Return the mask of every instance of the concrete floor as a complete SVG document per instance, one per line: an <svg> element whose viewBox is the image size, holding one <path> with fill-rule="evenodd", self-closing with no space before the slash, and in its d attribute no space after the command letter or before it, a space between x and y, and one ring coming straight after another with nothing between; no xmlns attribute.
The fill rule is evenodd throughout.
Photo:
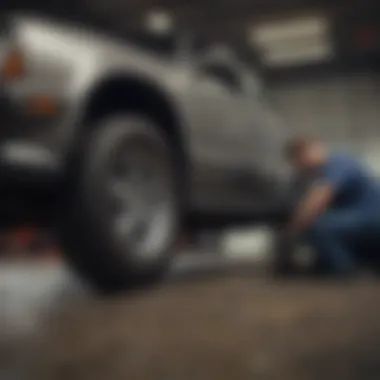
<svg viewBox="0 0 380 380"><path fill-rule="evenodd" d="M367 279L351 283L317 283L296 281L279 284L262 276L228 274L213 276L205 268L222 270L226 262L211 256L194 259L184 256L173 269L172 281L150 290L107 301L95 299L72 278L64 266L18 265L3 266L0 270L1 325L0 344L0 379L45 379L98 380L108 378L114 380L130 378L145 380L166 379L223 380L255 378L261 380L330 380L376 380L380 378L380 285L375 281ZM200 271L207 275L199 278ZM184 277L187 281L175 281Z"/></svg>
<svg viewBox="0 0 380 380"><path fill-rule="evenodd" d="M0 301L2 306L0 310L0 379L10 379L14 377L18 380L23 378L30 379L30 374L20 374L19 370L23 367L29 368L29 347L45 329L48 323L62 312L74 309L79 305L85 304L93 299L92 291L83 287L62 262L47 263L37 262L8 262L0 264ZM188 253L190 254L182 254L174 264L168 281L176 281L180 279L197 278L223 272L247 264L257 268L258 260L232 258L214 254L202 255ZM24 360L28 361L25 365Z"/></svg>
<svg viewBox="0 0 380 380"><path fill-rule="evenodd" d="M63 263L60 262L48 265L37 261L25 263L7 263L0 265L0 300L2 307L0 311L0 325L2 329L7 329L8 333L17 334L23 334L35 327L41 315L57 308L69 307L72 303L87 299L91 296L91 292L83 287ZM191 254L182 254L174 264L168 281L176 281L183 278L207 276L228 271L246 264L254 269L262 268L265 261L260 262L245 257L241 259L212 254L207 255Z"/></svg>

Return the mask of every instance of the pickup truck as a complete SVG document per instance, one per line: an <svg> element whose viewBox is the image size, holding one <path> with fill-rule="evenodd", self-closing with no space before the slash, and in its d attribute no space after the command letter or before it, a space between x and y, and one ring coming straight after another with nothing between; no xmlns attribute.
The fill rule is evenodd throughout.
<svg viewBox="0 0 380 380"><path fill-rule="evenodd" d="M233 54L210 49L198 54L183 51L170 57L163 57L126 40L107 36L103 33L65 22L31 15L13 15L2 20L0 51L1 89L0 109L1 125L0 152L0 205L2 212L2 226L35 218L55 230L68 263L86 281L101 291L113 292L160 278L169 266L175 254L175 243L181 230L190 220L193 228L201 228L203 223L272 223L283 208L289 181L289 172L282 155L288 132L263 99L259 78L252 69Z"/></svg>

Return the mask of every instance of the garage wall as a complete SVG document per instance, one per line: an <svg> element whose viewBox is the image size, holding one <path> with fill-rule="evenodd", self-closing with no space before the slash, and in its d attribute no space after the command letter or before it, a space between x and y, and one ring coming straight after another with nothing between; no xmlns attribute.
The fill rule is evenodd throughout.
<svg viewBox="0 0 380 380"><path fill-rule="evenodd" d="M363 73L352 75L332 75L304 80L289 80L271 85L268 89L269 100L292 131L316 135L336 147L341 147L352 151L359 156L372 167L376 175L380 177L380 77L370 73ZM261 232L260 228L256 228L251 231L235 231L224 236L223 243L223 249L226 254L237 256L249 255L254 258L261 253L267 253L271 251L266 248L264 250L262 241L268 240L266 234Z"/></svg>
<svg viewBox="0 0 380 380"><path fill-rule="evenodd" d="M280 114L285 120L291 130L302 132L310 132L319 136L335 146L347 148L362 156L376 171L380 177L380 77L370 73L363 73L352 75L337 75L312 79L283 82L272 85L269 89L270 98Z"/></svg>

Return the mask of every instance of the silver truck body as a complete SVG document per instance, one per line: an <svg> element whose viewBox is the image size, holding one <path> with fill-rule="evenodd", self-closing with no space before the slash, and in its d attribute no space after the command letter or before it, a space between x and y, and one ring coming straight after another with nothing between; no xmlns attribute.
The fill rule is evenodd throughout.
<svg viewBox="0 0 380 380"><path fill-rule="evenodd" d="M254 214L272 210L283 200L289 177L288 169L282 155L283 144L288 137L283 125L262 100L256 90L255 75L235 58L220 59L217 54L183 59L164 59L129 44L80 27L36 17L26 16L14 16L12 22L11 45L16 47L25 57L28 72L20 79L4 84L2 97L12 109L13 114L22 115L27 99L39 93L54 97L62 106L62 111L53 118L39 122L28 117L16 126L11 126L2 132L0 153L5 166L19 166L34 170L38 167L58 175L63 169L78 136L89 117L92 101L111 83L119 82L134 89L140 85L146 93L151 92L171 116L171 130L186 162L186 185L188 189L187 204L190 210L210 212L232 212L240 210L248 210ZM233 88L209 72L214 68L220 69L223 65L239 80L238 88Z"/></svg>

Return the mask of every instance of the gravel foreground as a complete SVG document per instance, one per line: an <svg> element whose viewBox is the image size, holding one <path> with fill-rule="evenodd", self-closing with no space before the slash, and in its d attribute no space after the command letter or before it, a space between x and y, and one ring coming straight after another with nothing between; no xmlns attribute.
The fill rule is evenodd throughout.
<svg viewBox="0 0 380 380"><path fill-rule="evenodd" d="M24 351L29 348L28 360L29 376L41 380L120 380L244 380L248 379L269 380L378 380L380 376L380 284L369 280L352 283L320 283L302 282L272 283L263 279L253 279L246 276L226 276L226 277L162 285L158 288L107 301L93 300L84 301L49 316L42 334L24 346Z"/></svg>

